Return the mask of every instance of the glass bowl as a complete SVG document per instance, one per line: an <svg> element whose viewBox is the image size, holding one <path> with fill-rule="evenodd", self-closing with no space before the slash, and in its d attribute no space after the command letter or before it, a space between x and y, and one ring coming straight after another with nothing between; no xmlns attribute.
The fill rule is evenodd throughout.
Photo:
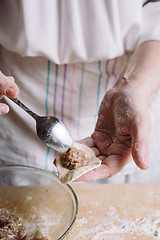
<svg viewBox="0 0 160 240"><path fill-rule="evenodd" d="M8 210L13 214L22 220L24 228L29 236L35 234L35 232L39 231L45 239L54 240L59 240L64 238L68 233L71 229L76 219L78 211L78 201L75 193L70 185L65 185L60 182L57 176L47 171L32 167L27 166L17 165L10 166L0 166L0 206Z"/></svg>

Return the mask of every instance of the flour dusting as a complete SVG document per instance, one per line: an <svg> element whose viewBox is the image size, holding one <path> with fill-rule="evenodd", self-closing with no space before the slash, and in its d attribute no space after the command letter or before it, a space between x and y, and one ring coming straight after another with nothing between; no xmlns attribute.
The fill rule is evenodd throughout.
<svg viewBox="0 0 160 240"><path fill-rule="evenodd" d="M88 218L92 223L92 227L88 226L89 221L84 218L78 219L76 223L77 227L81 225L83 228L74 238L73 240L85 239L86 240L126 240L125 234L129 234L126 236L130 236L130 239L140 239L139 237L143 236L144 237L149 237L149 239L153 239L158 240L160 239L160 211L157 211L152 214L150 214L143 218L137 218L132 220L128 220L124 218L119 218L119 216L115 207L109 207L104 215L104 217L102 218L90 215ZM136 235L138 237L135 237L135 233Z"/></svg>

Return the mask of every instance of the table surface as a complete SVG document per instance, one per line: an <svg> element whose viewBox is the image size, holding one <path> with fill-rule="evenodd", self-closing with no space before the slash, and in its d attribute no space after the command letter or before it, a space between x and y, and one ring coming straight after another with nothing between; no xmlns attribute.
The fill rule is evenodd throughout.
<svg viewBox="0 0 160 240"><path fill-rule="evenodd" d="M77 218L70 233L66 236L65 240L81 240L79 239L88 240L141 240L160 239L160 183L146 184L98 184L89 183L85 184L71 184L72 187L77 195L79 203L79 210Z"/></svg>

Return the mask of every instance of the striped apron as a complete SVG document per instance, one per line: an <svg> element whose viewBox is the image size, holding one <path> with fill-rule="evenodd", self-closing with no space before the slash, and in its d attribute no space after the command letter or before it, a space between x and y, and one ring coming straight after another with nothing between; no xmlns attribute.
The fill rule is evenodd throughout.
<svg viewBox="0 0 160 240"><path fill-rule="evenodd" d="M45 58L39 57L22 57L6 50L2 48L0 68L4 74L14 76L16 82L20 90L19 98L29 107L39 115L52 115L57 117L65 123L75 141L91 135L95 126L101 101L104 95L109 89L113 87L119 75L130 58L130 54L127 53L122 56L104 61L98 61L91 63L81 63L58 65ZM1 162L24 164L42 168L51 171L56 171L53 162L55 155L54 151L46 146L37 138L35 130L35 124L34 120L11 102L6 99L11 109L10 113L0 118L0 123L1 127L0 131L1 141L0 139ZM150 152L149 154L150 160L155 166L160 159L160 128L159 124L160 116L159 110L160 102L160 94L158 90L152 98L149 111L151 117L152 127L150 143ZM102 180L106 182L122 182L135 181L137 174L141 176L143 171L138 170L134 163L131 163L116 176L108 180ZM150 177L153 174L149 173Z"/></svg>

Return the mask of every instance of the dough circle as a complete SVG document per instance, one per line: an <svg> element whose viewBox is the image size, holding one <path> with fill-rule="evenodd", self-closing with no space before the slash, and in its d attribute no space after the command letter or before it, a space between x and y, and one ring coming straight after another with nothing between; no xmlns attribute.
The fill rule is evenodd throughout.
<svg viewBox="0 0 160 240"><path fill-rule="evenodd" d="M86 166L82 166L76 169L70 170L62 166L61 161L63 154L61 153L57 153L56 158L56 164L57 168L58 176L61 182L65 184L75 181L77 179L82 175L87 172L100 166L101 164L101 160L95 156L95 154L92 149L85 145L80 143L75 142L74 141L73 146L80 150L82 150L85 154L86 158L89 158L90 160L88 165Z"/></svg>

